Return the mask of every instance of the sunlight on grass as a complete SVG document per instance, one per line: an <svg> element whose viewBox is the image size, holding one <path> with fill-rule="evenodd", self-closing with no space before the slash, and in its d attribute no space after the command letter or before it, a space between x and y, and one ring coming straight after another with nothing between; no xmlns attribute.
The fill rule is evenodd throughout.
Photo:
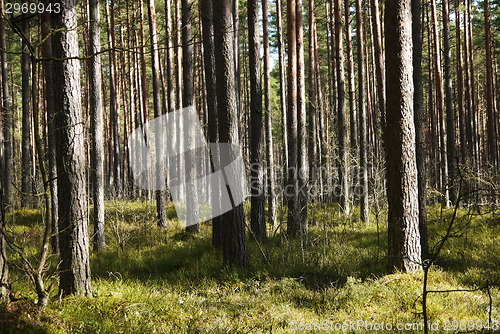
<svg viewBox="0 0 500 334"><path fill-rule="evenodd" d="M387 274L385 266L386 236L385 222L364 225L348 217L338 218L335 207L311 207L311 226L306 244L290 240L278 232L260 247L250 238L249 249L252 267L244 270L221 267L221 253L211 246L211 229L208 223L202 225L201 235L193 236L185 233L177 223L173 207L168 208L169 229L161 229L155 226L155 206L149 202L116 202L107 203L106 214L108 249L91 257L94 299L74 297L59 299L55 293L47 309L41 313L32 305L35 297L27 277L13 267L13 289L24 298L0 310L0 321L6 323L2 333L182 333L292 333L301 324L336 324L360 320L373 323L421 323L422 274ZM492 214L471 217L462 209L456 231L457 237L450 239L429 276L429 290L473 289L498 280L499 226L497 217ZM446 321L487 321L490 308L488 294L484 289L470 292L434 293L429 295L429 320L444 325ZM41 231L39 210L16 212L10 216L9 230L31 255L35 253ZM432 244L438 241L446 226L439 209L432 207L429 214ZM491 288L493 319L499 319L499 288ZM356 333L370 333L370 330L358 329ZM9 254L15 263L19 257Z"/></svg>

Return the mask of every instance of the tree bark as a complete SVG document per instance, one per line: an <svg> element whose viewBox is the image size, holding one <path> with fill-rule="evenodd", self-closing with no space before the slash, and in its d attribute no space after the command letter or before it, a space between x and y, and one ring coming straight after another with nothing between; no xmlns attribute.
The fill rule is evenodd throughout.
<svg viewBox="0 0 500 334"><path fill-rule="evenodd" d="M80 60L72 58L79 56L78 43L76 5L76 0L62 0L60 13L52 13L52 17L55 31L53 43L53 51L54 57L65 60L54 61L54 90L60 93L55 95L55 104L57 131L56 130L57 156L59 221L61 254L60 275L60 288L62 296L73 294L91 296L91 280L89 260L89 249L86 192L84 136L82 118L80 75Z"/></svg>
<svg viewBox="0 0 500 334"><path fill-rule="evenodd" d="M29 207L31 202L31 194L33 194L31 161L32 157L31 142L31 125L32 121L31 108L31 96L30 85L31 65L29 44L30 42L30 21L27 14L22 14L22 30L23 34L22 45L21 68L22 92L22 119L21 160L22 169L21 182L21 207ZM22 2L27 4L27 0Z"/></svg>
<svg viewBox="0 0 500 334"><path fill-rule="evenodd" d="M108 36L110 44L109 58L110 62L109 88L110 90L110 115L112 138L113 166L112 170L113 174L113 182L115 194L119 197L122 195L122 184L121 179L122 157L120 143L120 135L118 95L117 67L116 62L116 53L114 48L116 47L115 26L115 17L114 10L115 0L111 0L109 7L108 20Z"/></svg>
<svg viewBox="0 0 500 334"><path fill-rule="evenodd" d="M491 166L497 166L498 162L497 151L497 144L495 136L495 114L494 110L495 104L494 81L493 75L492 46L490 12L490 0L484 0L483 4L484 8L485 32L486 65L486 103L487 125L488 161Z"/></svg>
<svg viewBox="0 0 500 334"><path fill-rule="evenodd" d="M12 116L12 100L9 88L9 78L7 58L7 47L5 31L5 18L2 14L0 17L0 57L2 76L2 110L4 149L3 174L3 182L2 186L3 190L3 209L7 212L11 210L12 200L12 143L11 138ZM4 4L2 1L0 5L3 14L4 11Z"/></svg>
<svg viewBox="0 0 500 334"><path fill-rule="evenodd" d="M90 29L90 52L93 55L89 62L90 101L91 125L91 174L94 210L94 232L93 239L94 249L99 252L106 248L104 225L104 166L103 129L102 79L101 76L101 58L99 53L101 49L100 36L100 12L98 0L89 0Z"/></svg>
<svg viewBox="0 0 500 334"><path fill-rule="evenodd" d="M263 160L263 125L262 102L260 51L259 24L259 0L249 0L247 3L248 22L249 54L250 88L250 155L251 177L251 206L250 221L252 233L259 241L263 241L267 238L266 223L264 216L264 201L265 203L263 177L264 179Z"/></svg>
<svg viewBox="0 0 500 334"><path fill-rule="evenodd" d="M191 26L191 4L190 0L182 0L182 18L181 22L182 46L182 75L183 83L182 98L183 108L189 107L194 108L194 93L193 56L193 44ZM194 183L186 182L187 210L187 231L193 233L200 233L200 228L198 221L199 218L197 192ZM190 159L186 159L185 173L188 180L194 180L197 166L190 163ZM186 141L186 145L189 145L187 141L194 139L190 132L191 127L187 125L183 127L183 131L188 131L184 137Z"/></svg>
<svg viewBox="0 0 500 334"><path fill-rule="evenodd" d="M356 107L355 96L355 85L354 70L353 49L352 45L351 18L351 10L350 1L344 1L344 9L346 33L346 41L347 63L348 92L349 108L350 130L350 143L351 151L353 156L359 147L358 142L359 135L358 134L358 119Z"/></svg>
<svg viewBox="0 0 500 334"><path fill-rule="evenodd" d="M335 20L336 63L337 83L337 109L338 113L337 118L337 134L339 153L338 169L339 175L339 180L341 188L340 205L341 209L345 214L349 214L350 210L349 191L350 184L349 181L349 151L347 129L347 119L345 101L345 82L344 61L343 38L342 8L340 0L334 0L334 4L333 8Z"/></svg>
<svg viewBox="0 0 500 334"><path fill-rule="evenodd" d="M153 98L154 117L157 118L166 112L162 107L161 87L160 76L160 60L158 48L159 47L156 23L156 12L155 5L153 0L148 0L148 8L149 28L151 44L151 56L152 60L151 64L152 76ZM164 190L155 190L155 195L157 215L157 225L163 228L167 228L166 215L166 195ZM157 153L156 170L156 175L154 175L157 185L161 184L165 182L162 178L165 174L158 170L163 167L160 159L161 155ZM163 140L158 134L155 138L156 152L161 152Z"/></svg>
<svg viewBox="0 0 500 334"><path fill-rule="evenodd" d="M51 241L52 250L54 254L59 254L58 208L57 201L57 177L56 154L56 145L54 133L56 129L55 123L54 88L53 60L49 60L42 63L44 71L45 87L45 103L47 118L47 127L48 131L47 142L48 174L50 193L51 227L52 232ZM42 36L45 40L42 46L42 54L44 58L52 58L52 42L50 12L43 12L41 18L42 22L41 29ZM49 0L45 0L44 3L47 4Z"/></svg>
<svg viewBox="0 0 500 334"><path fill-rule="evenodd" d="M262 7L263 42L264 46L264 63L263 67L264 73L264 96L265 134L266 148L267 170L267 186L266 188L268 204L268 220L273 227L276 224L277 220L276 212L277 208L275 189L276 178L275 175L275 164L273 142L272 112L271 105L271 86L270 49L269 38L268 5L267 0L262 0Z"/></svg>
<svg viewBox="0 0 500 334"><path fill-rule="evenodd" d="M238 111L236 91L236 85L234 55L234 29L231 0L214 0L214 13L219 13L214 18L216 74L217 96L217 106L219 133L219 141L222 143L230 143L235 145L239 145L238 120ZM222 248L223 254L224 264L244 267L248 265L248 259L246 245L243 205L241 204L221 216L223 231L224 235Z"/></svg>
<svg viewBox="0 0 500 334"><path fill-rule="evenodd" d="M200 7L201 11L204 65L206 86L208 119L208 139L209 143L214 143L218 142L217 98L216 78L215 55L213 16L213 5L212 0L201 0ZM217 248L222 248L223 240L222 222L220 217L214 217L212 220L212 244ZM220 201L219 194L221 189L215 187L211 189L212 193L212 206L218 209L220 205ZM211 151L212 159L219 157L219 153ZM215 165L220 165L216 160Z"/></svg>
<svg viewBox="0 0 500 334"><path fill-rule="evenodd" d="M356 0L356 19L357 41L358 79L358 101L360 148L360 186L361 190L360 199L360 218L362 222L367 223L369 220L368 185L367 150L368 152L367 129L367 113L365 103L365 70L364 65L365 61L364 50L364 36L362 20L362 0Z"/></svg>
<svg viewBox="0 0 500 334"><path fill-rule="evenodd" d="M385 6L385 37L386 78L392 78L387 81L386 90L387 102L386 109L387 115L385 131L386 148L387 184L387 194L389 207L388 216L388 246L389 270L415 271L420 267L421 255L418 215L417 168L415 150L415 133L413 109L414 87L413 89L412 50L411 0L387 0Z"/></svg>
<svg viewBox="0 0 500 334"><path fill-rule="evenodd" d="M427 258L428 254L427 210L427 194L426 190L427 182L426 156L425 137L425 110L422 105L423 101L422 68L422 19L421 0L411 0L412 14L412 30L413 52L413 71L414 99L413 103L415 128L416 152L418 195L419 227L421 250L423 259Z"/></svg>

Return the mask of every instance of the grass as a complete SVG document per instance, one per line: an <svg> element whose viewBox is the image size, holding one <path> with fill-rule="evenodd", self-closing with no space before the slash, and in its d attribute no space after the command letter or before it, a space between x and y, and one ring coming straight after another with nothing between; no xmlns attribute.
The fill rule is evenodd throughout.
<svg viewBox="0 0 500 334"><path fill-rule="evenodd" d="M306 244L290 240L273 228L269 242L260 247L249 237L250 269L239 269L221 267L221 254L211 246L209 224L203 224L200 235L192 236L185 233L177 224L173 207L167 207L170 229L162 230L154 226L155 208L150 202L108 202L106 208L107 250L91 257L93 298L72 297L60 299L55 292L48 307L43 312L34 306L35 296L31 283L23 273L12 266L12 286L19 300L0 307L0 333L289 333L298 331L317 332L327 328L330 332L371 333L379 326L394 326L389 332L395 332L398 324L408 324L406 332L421 333L421 310L422 274L386 273L386 235L385 222L361 224L352 217L340 217L335 206L310 206L311 225ZM473 290L489 282L499 282L499 215L488 214L478 215L460 209L454 236L444 247L437 264L430 271L429 290L465 289ZM475 329L487 323L490 310L490 299L486 290L468 292L434 293L429 295L429 315L431 324L439 324L439 333L457 324L460 333L460 326L472 325ZM9 231L30 257L34 260L41 233L40 210L22 210L8 216ZM433 207L429 212L431 246L436 243L444 233L451 211ZM499 290L497 286L490 289L492 300L491 311L493 319L499 319ZM13 264L20 264L18 256L9 254ZM358 320L357 327L348 327Z"/></svg>

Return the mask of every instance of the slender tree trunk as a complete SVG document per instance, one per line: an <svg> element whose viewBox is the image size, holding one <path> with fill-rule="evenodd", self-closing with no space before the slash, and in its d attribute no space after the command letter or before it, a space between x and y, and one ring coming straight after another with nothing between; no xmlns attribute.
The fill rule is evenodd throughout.
<svg viewBox="0 0 500 334"><path fill-rule="evenodd" d="M283 26L283 12L281 0L276 0L277 31L278 47L279 74L280 96L280 100L281 114L283 122L283 141L284 145L283 149L284 163L285 168L287 168L289 159L288 155L289 153L288 142L287 97L286 95L287 89L285 69L285 50Z"/></svg>
<svg viewBox="0 0 500 334"><path fill-rule="evenodd" d="M459 121L460 145L460 161L463 165L466 160L467 145L466 132L466 125L464 101L464 85L465 85L463 72L462 37L461 19L460 10L460 0L456 0L455 3L456 43L456 50L457 94Z"/></svg>
<svg viewBox="0 0 500 334"><path fill-rule="evenodd" d="M236 91L236 85L234 55L234 29L231 0L214 0L214 13L219 13L214 16L215 48L218 120L219 132L219 141L222 143L230 143L235 145L239 145L238 121L238 111ZM244 267L248 265L248 260L245 235L243 205L241 204L221 216L224 236L222 250L223 252L224 264Z"/></svg>
<svg viewBox="0 0 500 334"><path fill-rule="evenodd" d="M208 139L209 143L214 143L218 142L217 100L216 79L215 56L213 17L213 5L212 0L201 0L200 6L202 23L202 31L204 64L206 87L208 119ZM212 220L212 244L217 248L222 248L223 240L222 222L220 217L214 217ZM219 194L222 190L217 187L211 187L212 207L218 210L221 204ZM211 146L211 155L213 160L220 156L218 152L213 152L214 146ZM215 161L214 165L220 165L218 161Z"/></svg>
<svg viewBox="0 0 500 334"><path fill-rule="evenodd" d="M7 247L5 236L6 229L5 228L5 205L3 201L3 193L0 193L0 248L0 303L7 302L9 299L9 271L8 264L7 255L6 251Z"/></svg>
<svg viewBox="0 0 500 334"><path fill-rule="evenodd" d="M342 9L340 0L334 0L333 4L333 8L335 20L336 61L337 85L337 107L338 115L337 135L339 151L339 160L338 164L339 180L341 188L340 205L341 209L345 214L349 214L350 211L349 190L350 185L349 180L349 152L347 128L347 119L345 101L345 84L344 61L343 37Z"/></svg>
<svg viewBox="0 0 500 334"><path fill-rule="evenodd" d="M161 116L165 111L162 107L161 87L160 76L160 60L158 46L159 48L156 24L156 12L155 5L153 0L148 0L148 8L149 28L151 44L151 55L152 61L151 65L152 73L153 99L154 117L156 118ZM157 189L155 191L155 195L157 215L157 225L163 228L167 228L166 215L166 196L165 191ZM156 175L153 176L156 178L155 184L160 185L166 181L162 178L165 174L158 169L162 168L161 154L156 154L157 161L156 162ZM156 153L163 149L161 146L164 142L162 137L156 134L155 139Z"/></svg>
<svg viewBox="0 0 500 334"><path fill-rule="evenodd" d="M453 103L453 97L451 61L450 31L449 12L449 0L442 0L443 10L443 32L444 74L446 121L446 148L449 180L447 182L447 186L449 186L449 197L453 204L456 201L457 197L456 191L454 183L457 176L457 163L456 144L455 111Z"/></svg>
<svg viewBox="0 0 500 334"><path fill-rule="evenodd" d="M110 60L110 73L109 77L110 91L110 117L112 133L113 165L113 172L114 192L120 197L122 193L121 173L122 163L122 158L120 144L119 121L118 88L117 74L116 55L115 46L116 48L115 25L115 5L114 0L111 0L109 7L108 19L109 17L108 26L108 36L110 44L109 58Z"/></svg>
<svg viewBox="0 0 500 334"><path fill-rule="evenodd" d="M425 139L425 110L423 106L422 61L422 6L421 0L411 0L412 14L412 30L413 52L413 73L414 95L413 103L414 113L416 149L416 156L418 184L418 200L419 222L420 241L422 254L423 259L427 258L428 254L427 209L427 195L426 191L427 177L427 173L425 161L426 154Z"/></svg>
<svg viewBox="0 0 500 334"><path fill-rule="evenodd" d="M5 31L5 18L2 14L0 17L0 57L2 76L2 110L4 149L3 174L2 176L3 180L2 188L3 188L3 208L7 212L12 209L12 146L11 136L12 116L12 100L9 88L9 78L7 58L7 47ZM2 1L0 5L2 13L4 13L4 4Z"/></svg>
<svg viewBox="0 0 500 334"><path fill-rule="evenodd" d="M488 160L490 165L495 166L498 164L497 150L495 134L495 119L494 114L495 100L493 71L492 54L491 22L490 21L490 0L484 0L483 4L484 6L485 34L486 62L486 103L487 125Z"/></svg>
<svg viewBox="0 0 500 334"><path fill-rule="evenodd" d="M248 15L249 51L250 91L250 154L251 176L251 211L250 218L251 228L254 235L258 240L262 241L267 238L266 226L266 222L264 218L264 205L265 199L264 195L263 172L263 125L261 77L259 25L259 0L249 0L247 10Z"/></svg>
<svg viewBox="0 0 500 334"><path fill-rule="evenodd" d="M386 90L387 102L386 109L387 115L385 131L386 145L387 187L387 194L389 207L388 216L388 246L389 266L390 270L414 271L420 268L421 254L418 218L418 191L417 170L415 150L415 134L413 108L414 91L412 77L412 47L411 0L387 0L385 4L385 37L386 78L392 78L387 81Z"/></svg>
<svg viewBox="0 0 500 334"><path fill-rule="evenodd" d="M348 92L349 107L350 129L350 143L351 151L353 156L359 147L358 142L359 135L358 134L358 119L356 107L355 96L355 85L354 70L353 49L352 45L351 18L351 8L350 1L344 1L344 9L346 33L346 41L347 63Z"/></svg>
<svg viewBox="0 0 500 334"><path fill-rule="evenodd" d="M297 173L298 165L298 127L297 112L298 108L297 103L297 45L296 32L296 0L288 0L287 3L288 59L287 88L288 91L287 98L287 119L288 151L287 184L285 195L287 197L288 215L288 234L296 237L299 233L298 218L298 177Z"/></svg>
<svg viewBox="0 0 500 334"><path fill-rule="evenodd" d="M443 79L441 65L441 56L440 41L437 22L437 13L436 2L435 0L431 0L432 21L432 25L434 48L434 52L433 57L435 74L436 88L436 100L438 116L439 130L440 154L441 185L441 191L443 195L443 204L447 206L449 205L448 176L448 157L446 149L446 137L444 115L444 98Z"/></svg>
<svg viewBox="0 0 500 334"><path fill-rule="evenodd" d="M54 81L53 64L53 60L42 62L44 71L45 87L45 103L47 119L48 136L47 137L48 179L50 191L51 228L52 234L51 239L52 253L59 254L58 219L57 188L56 146L54 133L55 131ZM52 37L50 34L51 28L50 13L44 12L41 19L42 21L41 30L42 36L45 40L42 46L42 56L45 58L52 58ZM46 5L48 0L44 0Z"/></svg>
<svg viewBox="0 0 500 334"><path fill-rule="evenodd" d="M365 70L364 65L365 61L364 50L364 36L362 20L362 0L356 0L356 19L357 41L358 79L358 103L360 146L360 184L361 188L360 209L360 215L361 221L367 223L369 220L368 185L367 150L368 150L367 133L367 113L365 103Z"/></svg>
<svg viewBox="0 0 500 334"><path fill-rule="evenodd" d="M31 141L31 125L32 121L31 108L30 79L31 70L30 51L29 47L30 39L30 21L27 14L22 14L22 30L23 34L21 64L22 90L22 137L21 156L22 154L21 165L22 172L21 181L21 207L28 207L32 203L31 196L33 191L32 182L32 177L31 162L32 158ZM25 0L23 3L27 3Z"/></svg>
<svg viewBox="0 0 500 334"><path fill-rule="evenodd" d="M82 117L80 75L80 60L70 58L79 56L78 47L76 1L72 0L62 0L60 13L52 13L55 32L53 43L53 49L54 57L64 60L54 62L54 81L56 94L55 105L57 130L55 134L57 142L58 199L61 255L60 272L60 289L63 296L73 294L91 296L88 229L85 175L85 154Z"/></svg>
<svg viewBox="0 0 500 334"><path fill-rule="evenodd" d="M101 49L100 36L100 12L98 0L90 0L89 4L90 20L90 52L93 55L89 62L90 99L91 127L91 174L94 210L94 233L93 238L94 248L97 252L104 250L106 246L104 228L104 172L103 123L102 85L101 70L101 57L99 53Z"/></svg>
<svg viewBox="0 0 500 334"><path fill-rule="evenodd" d="M194 108L194 91L193 56L193 44L191 26L191 4L190 0L182 0L182 18L181 22L182 44L182 74L183 81L182 100L184 108ZM193 233L200 233L200 228L198 222L199 218L197 194L194 183L186 183L187 209L187 231ZM189 159L186 159L185 173L188 180L195 180L197 166L190 163ZM187 147L190 144L186 141L193 140L193 138L189 133L191 128L187 124L183 130L188 132L185 137Z"/></svg>
<svg viewBox="0 0 500 334"><path fill-rule="evenodd" d="M271 102L271 87L270 48L269 39L268 4L267 0L262 0L262 17L263 33L264 55L264 63L263 67L264 73L264 99L265 133L266 149L267 171L267 188L264 190L267 192L268 208L268 220L273 227L277 223L276 209L277 211L276 202L275 185L276 181L275 172L275 164L273 142L273 134Z"/></svg>
<svg viewBox="0 0 500 334"><path fill-rule="evenodd" d="M297 145L298 163L298 210L299 218L298 222L300 230L300 236L304 237L308 229L308 200L309 194L307 189L309 177L307 143L307 120L306 105L305 82L304 40L303 25L303 9L302 0L296 0L296 14L297 22L296 26L297 30L296 34L297 40L297 109L298 141Z"/></svg>

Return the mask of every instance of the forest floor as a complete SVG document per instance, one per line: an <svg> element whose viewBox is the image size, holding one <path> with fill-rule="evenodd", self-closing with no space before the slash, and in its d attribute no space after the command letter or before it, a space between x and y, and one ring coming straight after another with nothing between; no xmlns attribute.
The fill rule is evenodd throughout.
<svg viewBox="0 0 500 334"><path fill-rule="evenodd" d="M106 208L107 250L91 256L93 298L72 297L60 299L57 294L57 281L47 309L41 311L35 306L36 296L32 283L20 268L11 265L12 289L19 300L0 307L0 333L281 333L306 332L363 333L422 332L422 300L423 274L386 273L386 211L371 216L371 222L365 225L356 220L357 212L348 217L339 215L336 206L310 206L310 230L306 242L288 240L278 229L270 231L269 241L261 246L249 237L250 268L243 270L222 267L221 253L211 246L211 230L209 224L203 224L199 236L187 235L179 226L161 230L154 225L155 206L148 202L108 202ZM500 316L500 258L500 215L490 213L480 213L460 209L454 227L454 237L447 241L429 275L429 290L474 290L466 292L430 293L428 297L428 310L431 333L482 332L498 332ZM8 232L33 262L41 240L41 211L33 209L18 211L8 217ZM436 206L429 209L430 245L435 245L445 233L453 209L442 210ZM168 211L171 225L175 225L175 210L169 206ZM12 263L21 266L19 256L10 251ZM497 286L481 289L493 281ZM52 266L58 259L52 257Z"/></svg>

